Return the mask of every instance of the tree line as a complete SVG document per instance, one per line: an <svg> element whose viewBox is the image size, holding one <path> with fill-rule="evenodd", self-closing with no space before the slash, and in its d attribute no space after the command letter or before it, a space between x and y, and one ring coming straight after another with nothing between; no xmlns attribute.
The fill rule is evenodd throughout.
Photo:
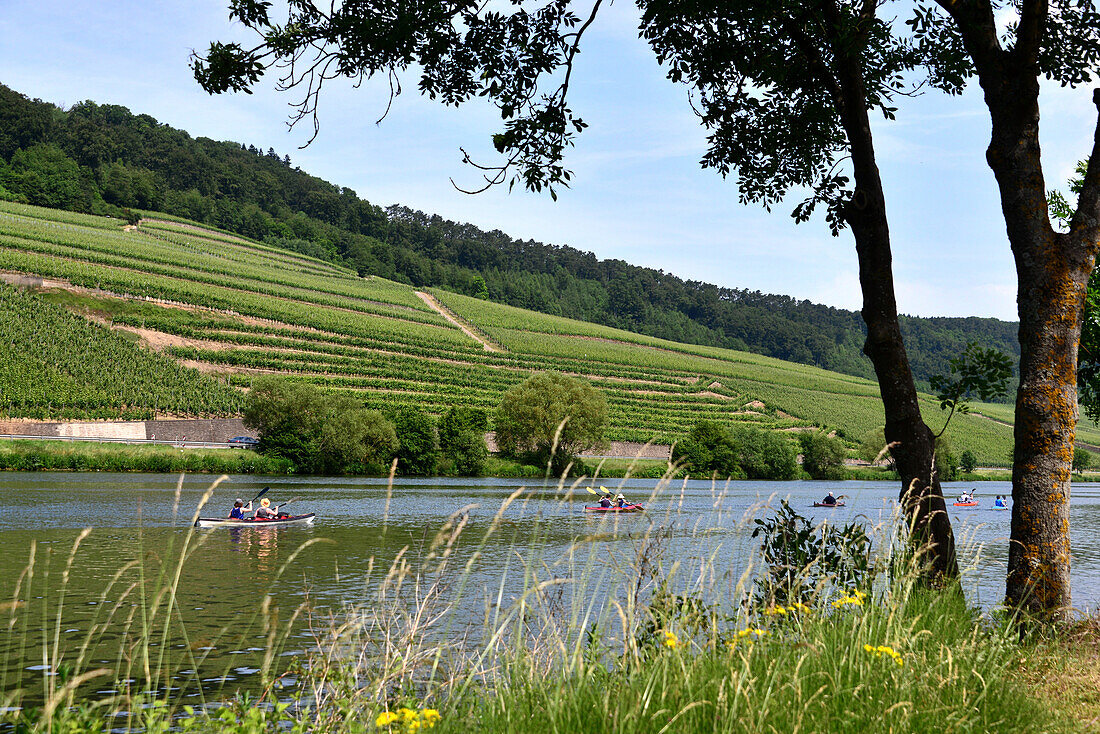
<svg viewBox="0 0 1100 734"><path fill-rule="evenodd" d="M0 85L0 196L49 207L133 218L141 211L163 211L353 268L362 275L373 274L422 287L436 286L532 310L614 326L675 341L739 349L855 375L874 377L870 362L861 352L866 329L857 313L784 296L693 281L569 247L526 241L400 206L383 209L358 197L353 190L323 181L294 166L290 157L255 145L198 138L120 106L81 102L65 111ZM923 385L971 341L1017 355L1016 325L994 319L901 317L901 327L909 345L914 374Z"/></svg>
<svg viewBox="0 0 1100 734"><path fill-rule="evenodd" d="M259 433L259 451L270 459L287 462L298 473L329 475L344 474L386 475L391 470L403 476L481 476L489 456L485 433L492 426L500 455L545 471L550 476L590 474L580 454L607 446L608 404L606 396L583 379L554 372L538 372L508 390L493 413L457 404L439 416L408 407L388 412L368 409L352 396L325 391L312 385L270 376L257 380L248 394L243 423ZM820 430L801 433L796 442L783 433L745 426L734 428L720 422L702 419L672 446L671 464L697 478L791 480L806 475L815 479L843 479L848 451L841 439Z"/></svg>

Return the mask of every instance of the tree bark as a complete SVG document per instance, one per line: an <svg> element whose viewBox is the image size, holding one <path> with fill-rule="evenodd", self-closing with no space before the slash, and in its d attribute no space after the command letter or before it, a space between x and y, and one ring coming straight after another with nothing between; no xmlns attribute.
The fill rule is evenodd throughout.
<svg viewBox="0 0 1100 734"><path fill-rule="evenodd" d="M842 215L853 231L859 264L859 275L864 301L862 313L868 332L863 350L873 363L883 402L885 417L885 438L901 479L899 498L909 525L910 546L917 554L924 581L937 586L959 575L954 539L935 466L935 437L922 418L915 385L899 325L892 272L892 256L885 202L866 105L866 91L858 57L837 49L838 108L849 141L856 189L852 198L845 206ZM826 1L827 10L836 7Z"/></svg>
<svg viewBox="0 0 1100 734"><path fill-rule="evenodd" d="M1071 607L1069 517L1070 482L1078 409L1076 382L1077 354L1088 279L1094 265L1095 245L1078 235L1054 232L1049 220L1038 136L1038 77L1007 68L999 78L989 79L986 97L993 122L993 135L986 157L998 183L1007 230L1018 273L1019 342L1021 346L1020 379L1015 412L1013 478L1013 506L1005 603L1047 620L1061 619Z"/></svg>
<svg viewBox="0 0 1100 734"><path fill-rule="evenodd" d="M1069 516L1070 482L1078 409L1076 382L1077 357L1088 279L1094 265L1100 227L1097 223L1100 136L1096 141L1075 217L1068 233L1055 232L1050 222L1039 146L1039 60L1048 10L1046 0L1029 0L1023 4L1014 48L1001 48L989 0L963 4L938 0L953 18L976 68L992 123L992 137L985 157L997 180L1007 232L1017 269L1021 357L1014 430L1013 501L1005 604L1046 622L1066 617L1071 606Z"/></svg>

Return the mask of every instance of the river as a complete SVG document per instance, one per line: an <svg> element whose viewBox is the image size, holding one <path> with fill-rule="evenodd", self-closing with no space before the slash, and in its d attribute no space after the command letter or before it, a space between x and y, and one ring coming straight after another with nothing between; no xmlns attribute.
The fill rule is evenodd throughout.
<svg viewBox="0 0 1100 734"><path fill-rule="evenodd" d="M178 475L0 472L0 691L27 690L32 701L54 670L78 658L86 644L83 665L118 666L121 630L151 629L155 657L162 642L177 661L171 679L206 689L186 693L197 698L223 686L248 686L270 644L259 609L266 594L285 621L295 609L308 607L314 613L289 622L288 638L277 646L279 656L292 658L314 643L319 618L335 619L350 605L371 605L376 584L399 553L414 568L448 549L431 547L433 539L448 519L465 521L463 533L450 551L456 577L477 548L481 551L466 580L462 613L472 620L485 613L488 599L507 600L522 592L525 573L567 578L583 567L635 569L643 554L658 575L675 571L688 585L709 574L710 584L735 584L756 553L752 521L786 498L804 515L838 524L858 520L889 529L897 486L894 482L676 482L660 488L655 480L606 480L606 485L647 506L647 513L595 518L582 511L594 499L581 484L571 492L555 483L492 479L399 479L392 485L376 479L233 476L216 488L202 516L224 516L237 496L247 500L266 485L275 503L295 498L288 510L317 513L314 528L194 530L190 522L213 477L186 476L177 494ZM1002 599L1010 513L991 510L994 495L1010 493L1009 483L978 483L978 508L949 508L960 548L968 598L986 609ZM1074 602L1082 612L1096 607L1100 591L1100 484L1075 486L1071 507ZM844 508L816 510L811 504L829 491L848 496ZM169 580L179 571L174 598L155 599L158 573ZM163 615L149 619L150 612L169 605L175 610L167 634L161 635ZM128 651L131 670L145 665L138 653ZM186 563L177 563L180 549L190 543ZM91 528L75 553L71 550L86 528ZM944 485L952 496L965 485ZM503 501L515 492L515 500L501 511Z"/></svg>

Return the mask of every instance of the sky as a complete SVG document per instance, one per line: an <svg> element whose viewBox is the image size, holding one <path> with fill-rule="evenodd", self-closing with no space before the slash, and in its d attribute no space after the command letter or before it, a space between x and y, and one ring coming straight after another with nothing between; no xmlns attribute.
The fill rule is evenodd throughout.
<svg viewBox="0 0 1100 734"><path fill-rule="evenodd" d="M481 162L493 162L490 135L501 128L497 111L480 101L455 109L418 96L414 74L402 78L404 90L383 120L390 89L383 79L355 88L348 82L331 82L320 99L320 130L311 145L312 126L305 122L290 130L287 123L296 92L278 92L271 73L250 94L206 95L195 82L188 65L192 51L204 51L213 40L254 42L250 31L229 21L227 0L150 1L122 0L0 0L0 82L24 94L65 107L84 100L123 106L199 136L240 142L291 156L293 164L381 206L399 204L524 239L563 245L725 287L759 290L854 310L861 308L856 256L850 232L833 238L821 216L796 226L790 216L798 195L768 210L739 203L736 181L700 167L706 135L690 107L687 88L670 83L637 32L637 9L625 0L606 5L588 33L571 82L571 108L589 124L565 159L575 178L554 203L549 196L498 186L473 197L455 188L477 188L478 173L462 163L461 147ZM1016 321L1016 277L993 177L984 160L990 124L979 90L971 89L955 98L934 91L900 101L897 121L877 121L874 132L891 225L898 306L902 313L923 316L987 316ZM1062 186L1089 150L1097 117L1089 88L1063 89L1047 85L1041 93L1041 139L1048 189Z"/></svg>

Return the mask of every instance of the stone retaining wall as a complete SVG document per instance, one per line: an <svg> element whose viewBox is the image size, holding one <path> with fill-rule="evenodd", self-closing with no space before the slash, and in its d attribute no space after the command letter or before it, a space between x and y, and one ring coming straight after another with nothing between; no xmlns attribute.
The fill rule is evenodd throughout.
<svg viewBox="0 0 1100 734"><path fill-rule="evenodd" d="M63 422L17 420L0 420L0 434L85 438L92 439L109 438L114 439L211 442L224 442L235 436L247 435L256 436L255 432L245 428L240 418L226 419L163 419L144 421L97 421Z"/></svg>

